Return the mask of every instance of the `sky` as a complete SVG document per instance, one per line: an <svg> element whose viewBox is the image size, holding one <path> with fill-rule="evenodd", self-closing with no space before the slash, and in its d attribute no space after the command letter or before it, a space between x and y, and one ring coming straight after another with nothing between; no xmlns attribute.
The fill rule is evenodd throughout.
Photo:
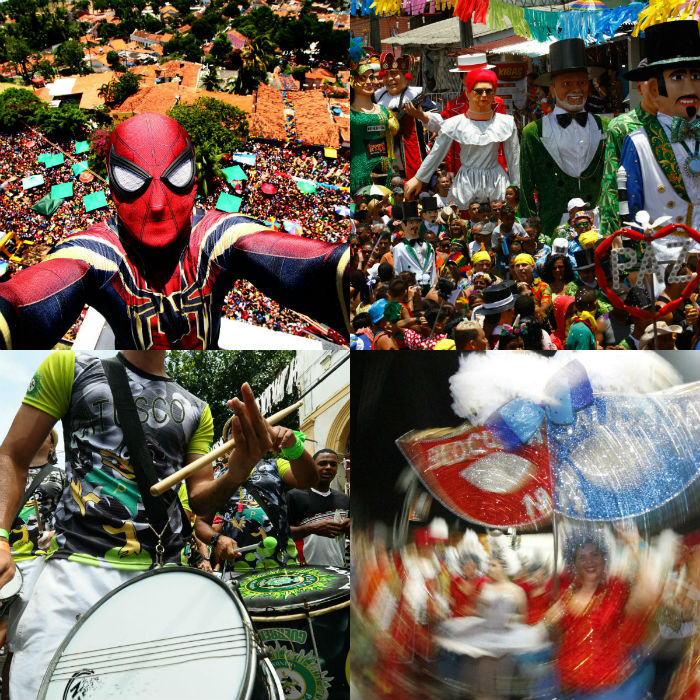
<svg viewBox="0 0 700 700"><path fill-rule="evenodd" d="M30 381L36 369L53 350L35 351L0 351L0 404L3 408L0 412L0 442L4 439L20 406ZM59 438L57 454L59 467L63 468L63 438L60 423L57 427ZM114 351L96 351L92 353L101 357L109 357L114 355Z"/></svg>

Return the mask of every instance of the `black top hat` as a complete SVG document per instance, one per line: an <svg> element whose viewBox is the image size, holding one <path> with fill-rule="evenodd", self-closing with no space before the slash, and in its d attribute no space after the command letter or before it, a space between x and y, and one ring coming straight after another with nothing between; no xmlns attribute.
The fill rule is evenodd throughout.
<svg viewBox="0 0 700 700"><path fill-rule="evenodd" d="M496 314L514 307L514 299L509 286L505 283L491 285L483 290L483 303L476 309L475 313L480 314Z"/></svg>
<svg viewBox="0 0 700 700"><path fill-rule="evenodd" d="M692 65L700 65L700 33L697 20L679 20L649 26L645 31L645 45L647 62L647 66L640 66L624 74L625 79L633 81L646 80L654 76L657 70Z"/></svg>
<svg viewBox="0 0 700 700"><path fill-rule="evenodd" d="M421 219L421 218L418 212L418 203L414 200L406 201L401 205L393 205L392 214L395 219L400 219L405 222L410 220Z"/></svg>
<svg viewBox="0 0 700 700"><path fill-rule="evenodd" d="M539 86L546 86L550 85L553 77L559 74L569 72L586 72L591 79L598 77L605 70L601 67L588 66L585 51L585 42L581 39L573 38L559 41L552 44L549 49L550 65L550 71L541 75L534 83Z"/></svg>
<svg viewBox="0 0 700 700"><path fill-rule="evenodd" d="M576 269L579 270L588 269L595 266L594 257L594 249L582 249L574 252L576 263Z"/></svg>
<svg viewBox="0 0 700 700"><path fill-rule="evenodd" d="M425 193L420 196L420 203L423 211L429 211L438 210L439 206L437 198Z"/></svg>

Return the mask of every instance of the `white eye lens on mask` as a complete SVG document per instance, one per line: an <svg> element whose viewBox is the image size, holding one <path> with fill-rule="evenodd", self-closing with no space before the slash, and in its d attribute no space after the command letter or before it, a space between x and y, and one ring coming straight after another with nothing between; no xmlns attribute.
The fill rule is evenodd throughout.
<svg viewBox="0 0 700 700"><path fill-rule="evenodd" d="M168 183L177 188L185 187L190 181L193 175L194 162L191 158L184 161L170 173L168 173L167 178Z"/></svg>
<svg viewBox="0 0 700 700"><path fill-rule="evenodd" d="M136 192L145 184L146 180L145 178L129 170L118 165L114 165L111 170L114 179L119 188L126 192Z"/></svg>

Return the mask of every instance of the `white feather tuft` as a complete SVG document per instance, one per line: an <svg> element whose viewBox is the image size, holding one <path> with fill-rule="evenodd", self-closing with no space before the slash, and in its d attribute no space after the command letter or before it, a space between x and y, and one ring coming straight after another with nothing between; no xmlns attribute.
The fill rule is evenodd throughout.
<svg viewBox="0 0 700 700"><path fill-rule="evenodd" d="M493 352L472 353L460 359L460 369L450 380L453 402L452 407L456 414L474 424L480 424L502 405L515 398L526 398L540 404L545 402L544 388L551 377L574 359L579 360L586 370L595 393L645 394L670 388L681 382L681 377L669 362L658 353L565 351L548 358L533 352Z"/></svg>

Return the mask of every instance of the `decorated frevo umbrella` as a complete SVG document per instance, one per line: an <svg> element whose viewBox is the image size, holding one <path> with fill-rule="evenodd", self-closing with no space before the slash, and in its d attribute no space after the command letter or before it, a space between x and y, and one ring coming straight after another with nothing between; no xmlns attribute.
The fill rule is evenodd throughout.
<svg viewBox="0 0 700 700"><path fill-rule="evenodd" d="M261 185L261 190L265 195L272 196L278 192L278 186L270 182L266 182Z"/></svg>
<svg viewBox="0 0 700 700"><path fill-rule="evenodd" d="M382 198L391 194L391 191L386 187L380 185L372 184L374 185L369 185L362 188L357 191L357 194L361 195L367 198Z"/></svg>
<svg viewBox="0 0 700 700"><path fill-rule="evenodd" d="M569 4L569 8L575 10L603 10L608 8L601 0L578 0L570 5Z"/></svg>
<svg viewBox="0 0 700 700"><path fill-rule="evenodd" d="M317 186L313 182L305 180L297 180L297 186L298 190L305 194L314 194L317 190Z"/></svg>
<svg viewBox="0 0 700 700"><path fill-rule="evenodd" d="M698 512L700 501L700 434L697 429L700 412L700 382L646 394L594 391L582 363L573 361L557 371L545 387L541 401L519 397L506 402L477 425L466 424L456 429L440 429L407 433L396 442L428 490L449 509L469 521L492 527L515 527L521 530L537 529L558 516L582 522L610 523L633 519L646 534L677 525Z"/></svg>

